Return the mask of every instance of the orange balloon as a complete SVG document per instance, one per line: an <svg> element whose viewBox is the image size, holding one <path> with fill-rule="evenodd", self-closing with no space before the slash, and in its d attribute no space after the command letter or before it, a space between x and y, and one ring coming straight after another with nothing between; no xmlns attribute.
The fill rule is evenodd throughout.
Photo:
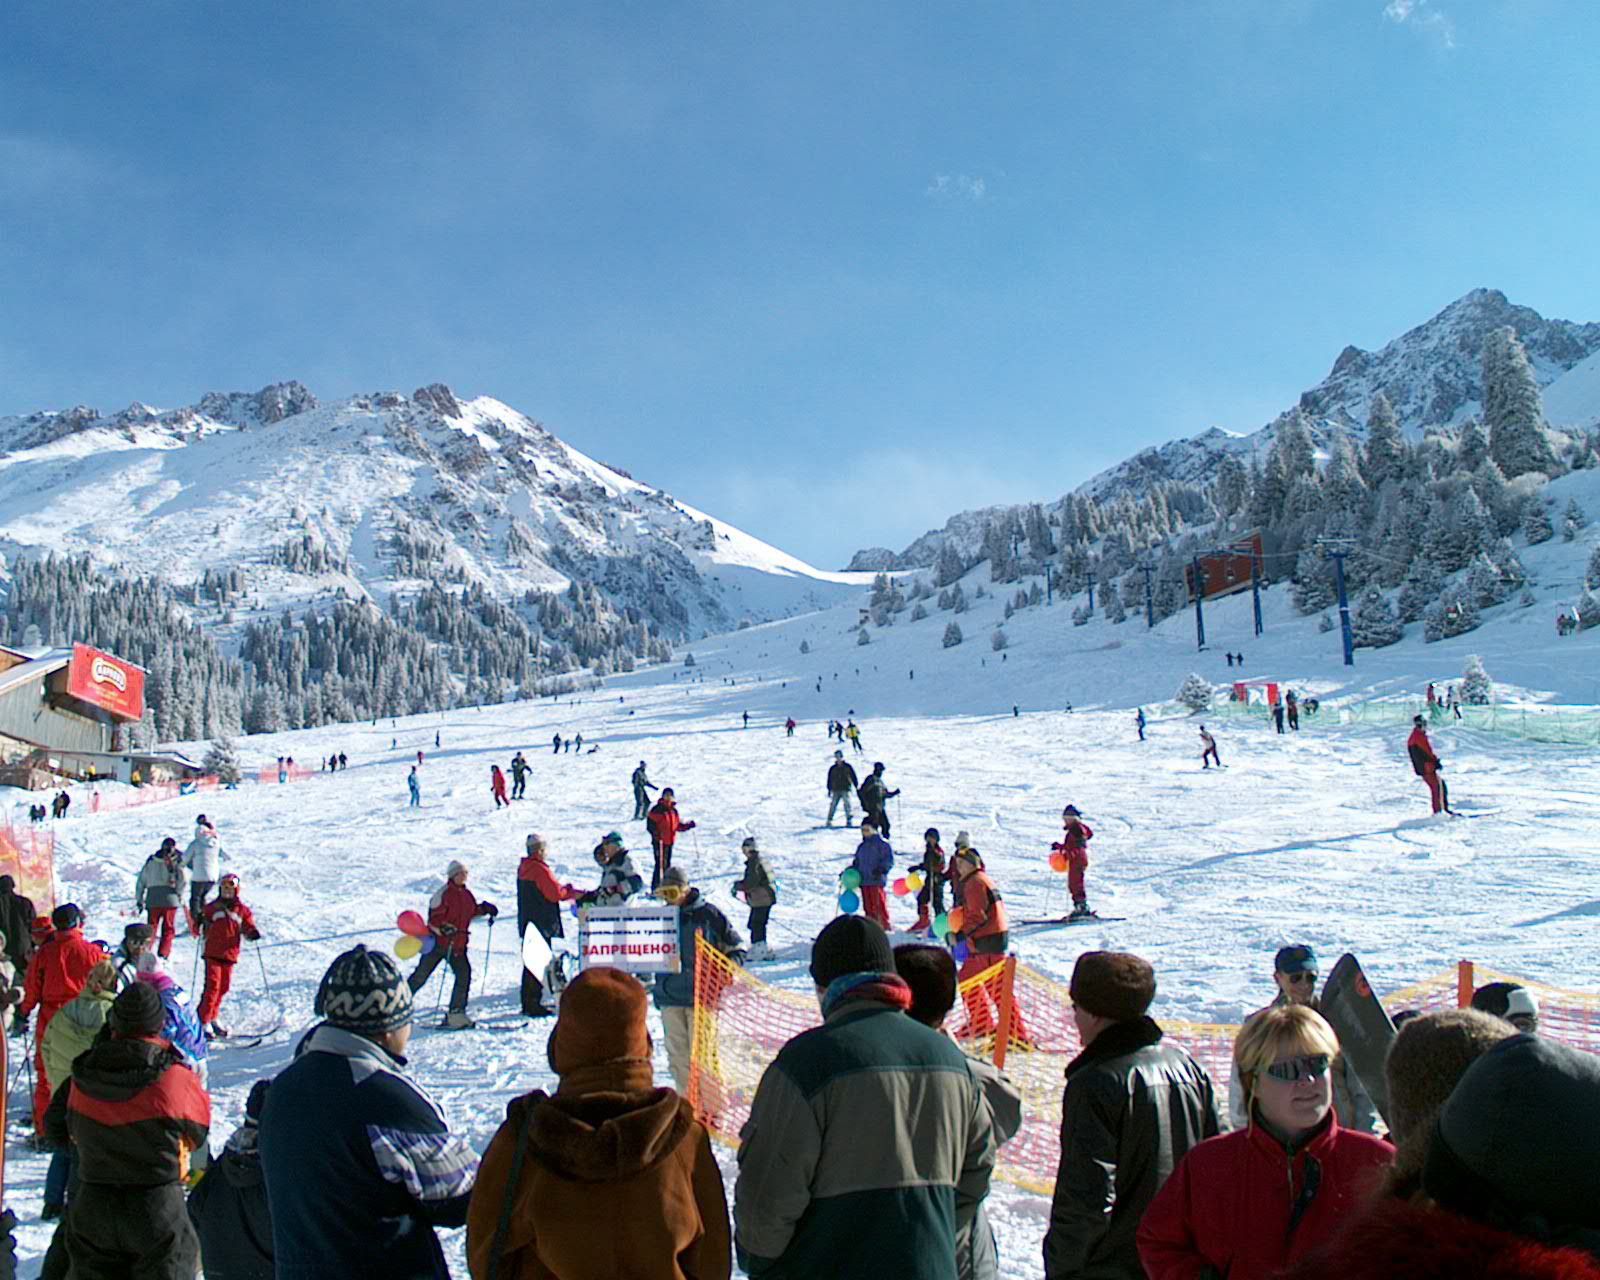
<svg viewBox="0 0 1600 1280"><path fill-rule="evenodd" d="M1064 853L1058 851L1052 853L1049 858L1049 864L1052 870L1058 872L1066 872L1069 866L1068 859Z"/></svg>
<svg viewBox="0 0 1600 1280"><path fill-rule="evenodd" d="M949 930L953 932L960 932L964 925L964 908L956 907L949 912L947 917Z"/></svg>

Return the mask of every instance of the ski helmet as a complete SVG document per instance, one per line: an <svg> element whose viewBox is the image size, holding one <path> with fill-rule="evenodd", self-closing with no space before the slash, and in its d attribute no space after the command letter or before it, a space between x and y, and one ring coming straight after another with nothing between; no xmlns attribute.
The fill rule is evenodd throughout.
<svg viewBox="0 0 1600 1280"><path fill-rule="evenodd" d="M219 891L231 884L236 893L240 886L240 879L238 875L234 873L227 873L222 875L218 883Z"/></svg>

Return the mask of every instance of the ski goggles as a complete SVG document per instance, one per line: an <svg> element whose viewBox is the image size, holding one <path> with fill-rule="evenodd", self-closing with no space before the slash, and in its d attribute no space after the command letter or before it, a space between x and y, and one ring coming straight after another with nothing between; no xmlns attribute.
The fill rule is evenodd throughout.
<svg viewBox="0 0 1600 1280"><path fill-rule="evenodd" d="M1305 984L1314 985L1319 975L1314 969L1299 972L1282 974L1292 984L1298 985Z"/></svg>
<svg viewBox="0 0 1600 1280"><path fill-rule="evenodd" d="M686 891L683 887L675 885L662 885L657 889L656 894L661 900L669 904L675 904L682 900Z"/></svg>
<svg viewBox="0 0 1600 1280"><path fill-rule="evenodd" d="M1272 1078L1281 1082L1293 1084L1303 1079L1318 1080L1327 1075L1331 1061L1329 1055L1323 1054L1293 1056L1270 1064L1265 1069L1265 1073Z"/></svg>

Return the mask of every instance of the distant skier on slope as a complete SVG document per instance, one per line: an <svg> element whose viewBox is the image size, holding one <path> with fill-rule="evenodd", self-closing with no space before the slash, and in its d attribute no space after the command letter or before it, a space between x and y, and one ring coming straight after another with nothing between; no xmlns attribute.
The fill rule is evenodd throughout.
<svg viewBox="0 0 1600 1280"><path fill-rule="evenodd" d="M1074 904L1068 920L1084 919L1094 915L1088 904L1086 893L1085 873L1089 863L1087 847L1094 834L1092 828L1082 821L1081 812L1075 805L1067 804L1062 813L1064 834L1062 840L1051 845L1052 851L1062 853L1067 860L1069 889Z"/></svg>
<svg viewBox="0 0 1600 1280"><path fill-rule="evenodd" d="M826 825L832 827L835 813L842 801L847 825L854 825L851 797L859 783L854 769L844 758L842 750L836 750L826 778L826 785L830 798Z"/></svg>
<svg viewBox="0 0 1600 1280"><path fill-rule="evenodd" d="M1213 761L1219 769L1222 768L1215 738L1207 730L1203 724L1198 727L1202 746L1202 757L1203 767L1209 769Z"/></svg>
<svg viewBox="0 0 1600 1280"><path fill-rule="evenodd" d="M888 789L883 776L886 765L878 761L873 767L872 773L862 782L858 791L858 797L865 817L872 819L878 830L886 837L891 836L891 827L886 811L887 799L900 795L899 789Z"/></svg>
<svg viewBox="0 0 1600 1280"><path fill-rule="evenodd" d="M1136 709L1136 716L1135 720L1139 741L1144 742L1146 739L1145 731L1147 722L1145 714L1142 707Z"/></svg>
<svg viewBox="0 0 1600 1280"><path fill-rule="evenodd" d="M420 807L420 787L417 768L414 764L410 769L407 780L409 795L409 807Z"/></svg>
<svg viewBox="0 0 1600 1280"><path fill-rule="evenodd" d="M1442 764L1433 749L1426 732L1424 718L1418 714L1413 721L1413 729L1407 741L1407 749L1415 774L1426 782L1429 789L1433 813L1452 812L1449 808L1447 788L1439 774Z"/></svg>
<svg viewBox="0 0 1600 1280"><path fill-rule="evenodd" d="M505 775L497 764L492 764L491 769L491 790L495 809L503 806L509 807L510 801L507 795L507 785Z"/></svg>
<svg viewBox="0 0 1600 1280"><path fill-rule="evenodd" d="M524 798L529 767L524 756L520 750L514 755L510 765L513 779L511 798L515 799Z"/></svg>
<svg viewBox="0 0 1600 1280"><path fill-rule="evenodd" d="M660 789L648 780L645 761L641 760L631 779L635 807L634 820L646 820L651 803L648 792Z"/></svg>

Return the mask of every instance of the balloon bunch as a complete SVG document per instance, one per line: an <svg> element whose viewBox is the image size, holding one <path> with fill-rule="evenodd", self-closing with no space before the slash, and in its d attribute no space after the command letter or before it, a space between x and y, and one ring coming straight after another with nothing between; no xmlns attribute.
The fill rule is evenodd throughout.
<svg viewBox="0 0 1600 1280"><path fill-rule="evenodd" d="M399 914L396 922L401 934L391 948L398 959L405 960L427 955L435 949L437 941L420 914L412 909Z"/></svg>
<svg viewBox="0 0 1600 1280"><path fill-rule="evenodd" d="M848 867L839 876L841 891L837 900L840 911L849 914L859 909L861 901L858 891L862 880L860 871L854 867Z"/></svg>

